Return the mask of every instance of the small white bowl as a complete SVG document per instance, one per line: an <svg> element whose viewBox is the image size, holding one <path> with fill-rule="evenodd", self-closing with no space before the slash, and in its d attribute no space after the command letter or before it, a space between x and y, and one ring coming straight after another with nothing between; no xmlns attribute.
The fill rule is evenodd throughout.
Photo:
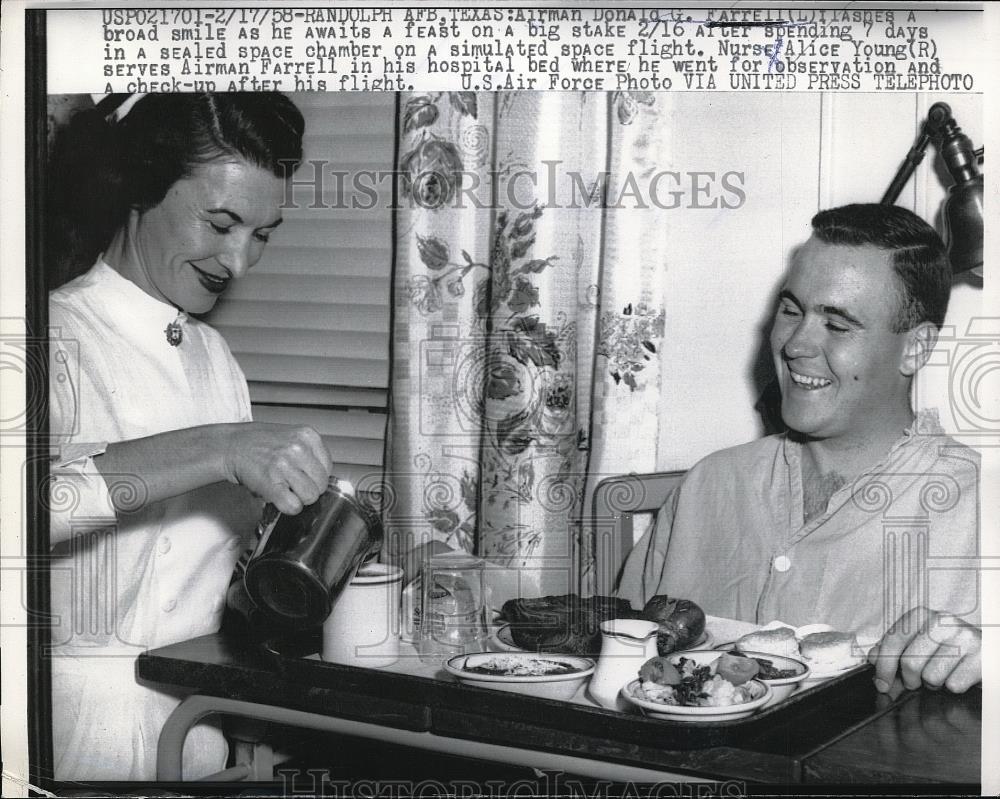
<svg viewBox="0 0 1000 799"><path fill-rule="evenodd" d="M739 652L742 656L765 659L771 662L775 668L782 670L795 669L797 673L790 677L775 679L766 679L758 674L755 679L764 683L772 689L772 695L766 706L773 705L783 700L793 693L810 675L810 668L804 661L794 658L753 651L749 652Z"/></svg>
<svg viewBox="0 0 1000 799"><path fill-rule="evenodd" d="M727 706L711 707L693 707L667 704L648 700L635 695L641 681L637 679L627 684L622 690L623 697L640 708L645 715L654 718L688 722L717 722L743 718L751 715L760 708L766 705L772 694L772 689L763 682L756 680L749 681L754 698L749 702Z"/></svg>
<svg viewBox="0 0 1000 799"><path fill-rule="evenodd" d="M521 652L485 652L451 657L444 665L445 670L464 684L480 687L508 691L526 695L567 701L572 698L582 685L595 671L594 660L571 655L552 655ZM529 675L509 674L492 674L470 671L470 669L492 662L514 665L527 664L530 660L566 664L572 667L572 671L555 674Z"/></svg>

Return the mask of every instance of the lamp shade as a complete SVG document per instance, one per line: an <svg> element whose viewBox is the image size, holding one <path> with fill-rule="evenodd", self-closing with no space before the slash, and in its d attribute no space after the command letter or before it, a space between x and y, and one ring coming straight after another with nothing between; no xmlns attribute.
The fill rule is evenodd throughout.
<svg viewBox="0 0 1000 799"><path fill-rule="evenodd" d="M935 105L931 110L942 109L946 114L940 128L939 152L955 184L950 188L944 210L945 233L953 274L959 274L976 268L981 275L983 263L983 227L984 179L977 167L977 157L970 139L964 135L951 116L948 108L944 103Z"/></svg>
<svg viewBox="0 0 1000 799"><path fill-rule="evenodd" d="M944 210L945 234L953 275L976 269L981 273L983 265L983 240L984 222L983 218L984 184L983 176L981 174L961 184L951 187Z"/></svg>
<svg viewBox="0 0 1000 799"><path fill-rule="evenodd" d="M950 189L944 207L944 233L953 275L973 271L981 277L983 266L983 227L984 179L978 168L978 161L982 151L975 151L971 141L956 123L947 103L939 102L931 106L917 141L908 153L881 200L883 204L894 204L903 188L923 158L925 149L932 140L936 142L939 153L954 183Z"/></svg>

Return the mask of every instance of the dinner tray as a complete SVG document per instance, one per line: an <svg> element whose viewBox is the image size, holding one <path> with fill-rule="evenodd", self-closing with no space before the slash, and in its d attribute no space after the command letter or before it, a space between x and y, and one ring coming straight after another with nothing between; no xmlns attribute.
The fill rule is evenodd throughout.
<svg viewBox="0 0 1000 799"><path fill-rule="evenodd" d="M318 635L271 640L263 645L273 667L301 686L332 691L343 690L396 701L413 711L422 706L428 732L467 738L487 737L482 729L484 716L489 718L489 740L495 743L507 734L512 745L523 745L526 739L543 732L669 750L687 750L727 746L786 756L808 752L876 711L872 666L868 663L800 690L779 703L742 719L714 722L686 722L649 718L636 711L624 713L574 701L561 701L460 684L441 672L441 678L410 675L389 670L361 668L325 662L315 657L321 644Z"/></svg>

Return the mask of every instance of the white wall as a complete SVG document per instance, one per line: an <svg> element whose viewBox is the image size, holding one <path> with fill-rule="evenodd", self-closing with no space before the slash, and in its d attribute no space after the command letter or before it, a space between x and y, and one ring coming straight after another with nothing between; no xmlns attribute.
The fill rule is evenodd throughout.
<svg viewBox="0 0 1000 799"><path fill-rule="evenodd" d="M915 138L929 106L938 101L948 101L959 124L978 147L984 141L981 97L908 94L688 94L671 94L674 134L673 170L744 171L747 202L738 210L679 210L668 212L677 254L667 265L669 278L664 298L668 338L662 351L663 384L657 469L687 468L709 452L759 437L763 430L754 406L769 368L767 359L758 365L775 291L792 249L810 236L809 220L818 209L854 202L878 202ZM931 167L936 155L933 148L897 202L934 223L946 190ZM978 292L955 303L955 313L978 307Z"/></svg>

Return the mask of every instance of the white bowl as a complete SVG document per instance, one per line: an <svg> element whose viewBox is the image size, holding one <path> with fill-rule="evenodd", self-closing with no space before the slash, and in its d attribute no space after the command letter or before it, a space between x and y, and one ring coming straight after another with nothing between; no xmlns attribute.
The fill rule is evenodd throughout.
<svg viewBox="0 0 1000 799"><path fill-rule="evenodd" d="M485 652L451 657L444 665L445 670L464 684L480 687L508 691L526 695L562 700L569 700L595 671L594 660L571 655L554 655L519 652ZM492 674L476 672L469 669L488 664L492 662L513 666L526 665L532 661L537 661L566 664L572 667L572 671L555 674L527 675L523 674Z"/></svg>
<svg viewBox="0 0 1000 799"><path fill-rule="evenodd" d="M865 664L866 661L862 659L857 662L832 670L818 671L804 656L800 659L774 655L767 653L755 652L754 655L775 660L779 659L792 660L806 665L809 670L805 676L800 678L801 682L814 683L827 680L833 677L842 675ZM736 641L731 641L715 645L714 650L721 652L729 652L742 655L750 654L736 649Z"/></svg>
<svg viewBox="0 0 1000 799"><path fill-rule="evenodd" d="M810 667L802 660L790 657L750 651L739 653L744 656L769 660L775 668L783 670L795 669L797 673L793 676L776 679L766 679L758 674L755 679L764 683L772 689L772 695L766 706L773 705L783 700L793 693L810 676Z"/></svg>
<svg viewBox="0 0 1000 799"><path fill-rule="evenodd" d="M634 693L638 688L640 680L636 679L627 684L622 690L623 697L640 708L645 715L654 718L688 722L717 722L743 718L751 715L766 704L770 698L772 689L761 681L751 679L749 683L756 698L746 703L717 707L693 707L667 704L648 700L635 696Z"/></svg>
<svg viewBox="0 0 1000 799"><path fill-rule="evenodd" d="M638 697L634 694L641 680L635 679L622 688L621 693L624 698L641 709L645 715L655 718L689 722L716 722L743 718L751 715L768 703L773 692L769 685L757 679L749 681L754 698L749 702L727 706L711 707L694 707L664 704ZM672 663L677 664L681 657L692 660L698 665L707 665L712 663L723 654L715 650L693 650L673 653L669 656Z"/></svg>

